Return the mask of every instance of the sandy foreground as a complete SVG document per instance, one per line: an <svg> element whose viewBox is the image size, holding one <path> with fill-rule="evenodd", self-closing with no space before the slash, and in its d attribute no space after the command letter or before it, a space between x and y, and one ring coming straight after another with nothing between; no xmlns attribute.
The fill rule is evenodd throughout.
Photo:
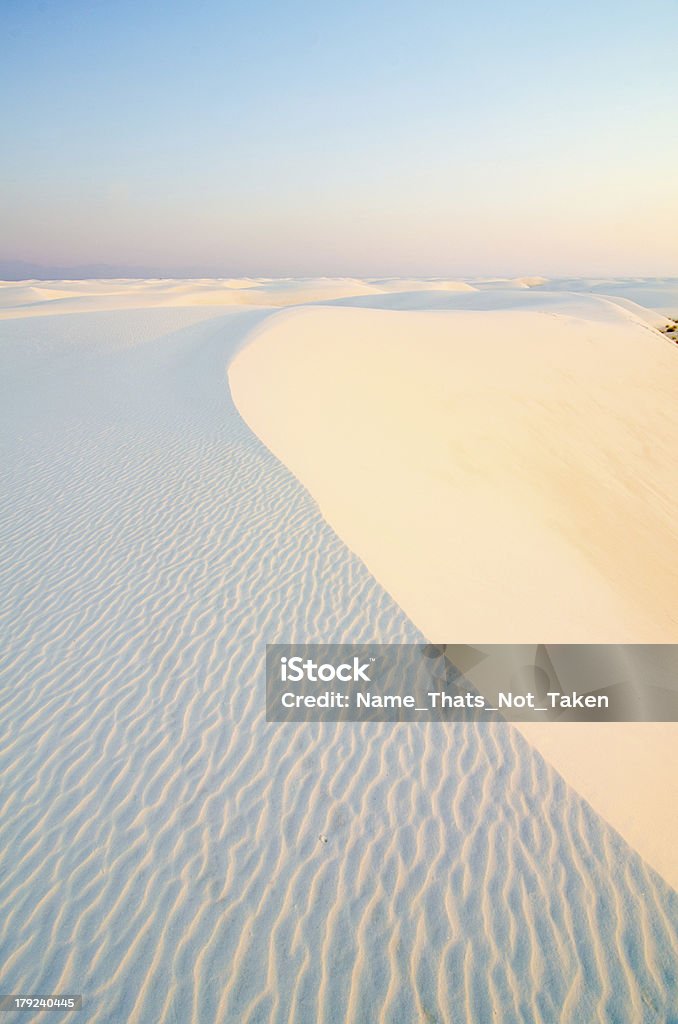
<svg viewBox="0 0 678 1024"><path fill-rule="evenodd" d="M676 347L654 329L678 306L675 282L519 281L30 282L0 286L0 354L3 369L2 614L0 793L0 959L3 992L83 992L82 1021L564 1021L664 1022L678 1016L678 921L674 726L602 726L272 725L263 721L263 647L270 641L678 642L676 568Z"/></svg>

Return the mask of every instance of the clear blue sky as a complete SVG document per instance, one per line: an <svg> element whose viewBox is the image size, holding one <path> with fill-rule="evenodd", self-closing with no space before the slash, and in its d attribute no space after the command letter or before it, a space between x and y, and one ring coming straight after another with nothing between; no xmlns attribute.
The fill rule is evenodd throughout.
<svg viewBox="0 0 678 1024"><path fill-rule="evenodd" d="M169 271L251 275L560 273L678 274L678 5L675 0L578 0L557 4L496 0L438 3L240 2L149 0L1 0L0 100L5 141L0 202L0 258L55 264L105 263Z"/></svg>

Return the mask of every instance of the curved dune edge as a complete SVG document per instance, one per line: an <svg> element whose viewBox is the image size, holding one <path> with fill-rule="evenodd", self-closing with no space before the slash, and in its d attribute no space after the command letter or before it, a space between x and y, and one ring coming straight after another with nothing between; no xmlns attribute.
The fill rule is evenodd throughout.
<svg viewBox="0 0 678 1024"><path fill-rule="evenodd" d="M674 349L658 334L618 309L608 324L541 312L407 312L319 308L289 311L267 320L231 365L229 376L234 400L245 421L312 493L329 523L431 640L472 643L549 642L678 642L675 601L678 534L672 514L678 500L672 453L678 446L678 417L673 403L678 365ZM678 725L528 725L520 730L613 827L673 886L677 887L678 789L671 773Z"/></svg>
<svg viewBox="0 0 678 1024"><path fill-rule="evenodd" d="M516 726L533 746L563 775L570 785L580 793L674 889L678 890L678 868L675 852L678 846L678 776L675 770L678 723L572 723L555 724L523 723Z"/></svg>

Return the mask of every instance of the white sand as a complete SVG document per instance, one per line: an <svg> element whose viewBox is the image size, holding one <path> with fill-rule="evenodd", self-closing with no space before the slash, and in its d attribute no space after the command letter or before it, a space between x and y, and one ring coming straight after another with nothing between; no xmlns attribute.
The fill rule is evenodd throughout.
<svg viewBox="0 0 678 1024"><path fill-rule="evenodd" d="M674 471L678 439L678 349L622 306L609 307L606 322L530 311L396 313L371 310L298 310L271 318L230 368L232 394L248 423L310 490L327 519L430 640L467 643L678 643L678 474ZM671 884L678 885L678 795L673 748L678 745L678 727L529 725L522 731Z"/></svg>
<svg viewBox="0 0 678 1024"><path fill-rule="evenodd" d="M359 310L304 309L270 319L229 370L234 397L249 423L313 493L326 517L429 637L469 643L678 642L678 475L675 471L678 430L675 390L678 379L678 351L664 337L631 319L599 323L534 312L405 313Z"/></svg>
<svg viewBox="0 0 678 1024"><path fill-rule="evenodd" d="M433 1021L650 1024L678 1017L678 898L513 729L498 727L267 725L263 719L263 644L272 640L417 642L417 627L320 515L312 496L248 428L231 400L225 372L249 335L271 317L272 295L294 303L330 290L369 299L379 283L238 282L229 290L260 295L252 304L222 302L225 282L35 282L0 290L7 307L0 328L0 413L3 441L0 498L2 648L0 652L0 960L4 992L83 992L82 1022L273 1022L281 1024ZM278 366L278 330L301 316L416 322L408 313L338 310L284 313L246 354L269 353L256 385L270 394L271 368ZM319 376L286 353L276 386L291 398L296 383L327 389L321 408L330 409L342 373L333 357ZM439 441L401 452L404 466L419 465L423 491L438 470ZM377 410L395 377L388 360L371 368ZM393 466L387 435L382 451L371 439L356 459ZM594 565L586 581L602 602L608 599ZM413 387L400 417L425 408ZM302 440L313 447L322 428L308 419ZM359 372L351 376L345 404L364 386ZM303 414L303 406L284 406L284 423ZM622 609L634 615L636 604L624 593ZM369 365L368 332L359 369Z"/></svg>
<svg viewBox="0 0 678 1024"><path fill-rule="evenodd" d="M179 306L242 306L281 307L315 302L386 294L417 289L450 293L476 292L469 283L450 281L417 281L394 279L373 282L349 278L280 279L231 279L172 280L168 279L134 280L123 279L71 281L0 282L0 319L52 315L62 313Z"/></svg>

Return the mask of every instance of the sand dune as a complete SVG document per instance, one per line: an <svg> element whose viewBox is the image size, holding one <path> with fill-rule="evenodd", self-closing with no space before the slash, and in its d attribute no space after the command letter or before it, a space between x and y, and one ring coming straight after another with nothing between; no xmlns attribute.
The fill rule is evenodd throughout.
<svg viewBox="0 0 678 1024"><path fill-rule="evenodd" d="M530 310L543 313L547 312L586 320L627 323L633 319L659 328L667 323L666 315L639 305L631 300L623 297L543 289L538 291L506 286L485 290L479 289L468 292L455 292L440 290L404 290L394 293L381 293L363 296L347 296L321 303L349 307L411 311L453 310L466 311L504 312L512 310Z"/></svg>
<svg viewBox="0 0 678 1024"><path fill-rule="evenodd" d="M299 310L272 317L230 368L234 397L246 420L315 496L326 518L431 641L472 643L675 643L678 639L678 527L678 482L674 468L678 423L674 399L678 363L676 347L623 307L603 300L596 320L535 311L403 313L350 309ZM670 757L678 727L610 726L598 747L594 728L528 725L523 731L663 875L677 886L678 788Z"/></svg>
<svg viewBox="0 0 678 1024"><path fill-rule="evenodd" d="M264 350L271 361L258 376L262 395L285 347L285 379L304 381L286 330L300 317L313 324L369 318L396 322L409 314L371 310L316 309L273 315L268 308L217 309L197 306L13 316L1 325L3 453L0 694L4 740L0 749L0 958L4 991L83 992L83 1021L392 1022L657 1022L678 1016L678 897L515 731L500 727L269 725L263 719L263 659L266 640L420 641L417 625L322 516L314 497L244 423L228 393L227 366L236 357L234 379ZM373 393L387 391L397 372L389 357L378 362ZM320 384L334 387L344 372L330 362ZM345 366L361 334L340 340ZM420 462L436 455L425 449L399 454ZM133 301L155 303L150 282Z"/></svg>
<svg viewBox="0 0 678 1024"><path fill-rule="evenodd" d="M392 278L388 279L371 279L370 283L380 292L386 293L395 292L424 291L436 291L462 293L472 292L476 291L476 287L468 282L434 278L428 279L417 279Z"/></svg>
<svg viewBox="0 0 678 1024"><path fill-rule="evenodd" d="M678 501L674 456L678 441L678 418L673 400L678 363L674 344L621 311L610 324L537 312L399 313L350 309L302 309L271 319L229 370L238 406L257 432L311 490L329 520L432 639L441 640L453 631L467 643L678 642L678 530L674 514Z"/></svg>
<svg viewBox="0 0 678 1024"><path fill-rule="evenodd" d="M318 302L373 300L378 304L380 299L394 308L409 308L412 302L409 293L417 296L416 305L430 308L432 302L455 307L458 297L463 309L464 298L472 300L484 286L467 282L442 279L409 279L395 278L366 280L350 278L276 279L229 278L180 280L170 279L0 282L0 319L61 313L178 306L244 306L281 307ZM506 280L492 286L516 293L527 288L525 282ZM496 297L480 295L477 299L481 309L486 304L497 304ZM562 290L556 298L561 304L567 300Z"/></svg>
<svg viewBox="0 0 678 1024"><path fill-rule="evenodd" d="M304 280L256 279L199 279L186 281L164 280L110 280L59 282L0 283L0 319L61 313L176 306L284 306L319 301L325 301L347 296L371 295L384 289L365 281L348 278L321 278ZM387 290L397 287L393 283ZM471 287L460 285L462 289Z"/></svg>
<svg viewBox="0 0 678 1024"><path fill-rule="evenodd" d="M622 279L598 278L600 279L557 279L549 283L550 288L565 291L589 292L629 300L643 307L654 310L670 316L678 316L678 278L652 278Z"/></svg>

